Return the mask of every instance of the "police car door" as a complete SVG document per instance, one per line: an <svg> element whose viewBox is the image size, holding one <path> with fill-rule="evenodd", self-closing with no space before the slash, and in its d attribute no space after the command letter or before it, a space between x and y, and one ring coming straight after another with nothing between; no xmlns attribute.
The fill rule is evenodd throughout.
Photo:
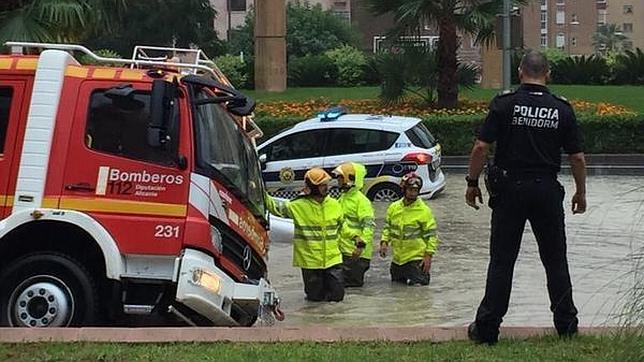
<svg viewBox="0 0 644 362"><path fill-rule="evenodd" d="M327 130L316 129L289 134L274 141L260 150L260 157L265 154L266 160L263 176L268 192L273 196L287 198L293 198L301 191L304 186L303 176L309 168L323 166L323 153Z"/></svg>

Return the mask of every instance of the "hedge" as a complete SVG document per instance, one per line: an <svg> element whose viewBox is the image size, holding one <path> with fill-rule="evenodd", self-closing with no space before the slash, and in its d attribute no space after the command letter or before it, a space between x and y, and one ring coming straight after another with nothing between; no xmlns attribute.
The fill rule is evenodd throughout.
<svg viewBox="0 0 644 362"><path fill-rule="evenodd" d="M585 152L597 154L604 153L614 154L623 153L644 153L644 115L617 115L599 116L581 115L578 119L583 135ZM435 116L424 119L424 123L441 144L445 155L465 155L469 154L479 128L483 121L483 117L479 115L454 115L450 116ZM263 142L281 131L303 120L299 118L284 117L276 118L262 116L255 119L266 135L259 142Z"/></svg>

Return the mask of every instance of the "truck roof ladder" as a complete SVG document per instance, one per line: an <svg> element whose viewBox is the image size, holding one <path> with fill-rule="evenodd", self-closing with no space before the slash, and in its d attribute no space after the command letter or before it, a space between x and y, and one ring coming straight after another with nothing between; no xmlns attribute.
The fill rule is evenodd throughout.
<svg viewBox="0 0 644 362"><path fill-rule="evenodd" d="M12 48L12 53L17 48L35 48L70 51L77 51L89 56L98 63L109 64L119 63L125 65L130 65L131 68L146 66L175 67L183 72L194 74L198 74L199 71L206 73L221 82L232 87L232 85L226 77L212 60L208 58L204 52L200 49L147 46L135 46L131 59L101 57L84 46L76 44L43 43L31 42L19 42L10 41L5 43L5 45ZM263 132L257 124L253 121L252 117L242 117L242 126L250 138L254 140L263 136ZM159 57L151 57L147 55L146 51L165 52L167 56ZM168 61L167 54L173 54L173 58ZM180 61L173 61L178 58ZM22 49L18 52L22 53Z"/></svg>
<svg viewBox="0 0 644 362"><path fill-rule="evenodd" d="M112 64L116 63L128 65L132 68L142 66L151 66L174 67L189 70L189 73L195 73L201 71L208 73L218 79L225 79L224 83L229 83L224 74L218 68L214 62L207 58L203 52L199 49L187 49L158 47L136 46L133 55L131 59L101 57L84 46L76 44L42 43L30 42L17 42L9 41L4 44L10 47L50 49L70 51L77 51L87 55L97 62L105 64ZM145 50L164 51L168 53L194 53L194 62L181 62L167 61L166 57L158 58L150 58L145 55Z"/></svg>

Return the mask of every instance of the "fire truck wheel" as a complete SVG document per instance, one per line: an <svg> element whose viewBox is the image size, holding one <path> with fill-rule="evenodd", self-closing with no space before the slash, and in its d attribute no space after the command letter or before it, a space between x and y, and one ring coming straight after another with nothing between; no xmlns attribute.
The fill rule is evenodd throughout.
<svg viewBox="0 0 644 362"><path fill-rule="evenodd" d="M0 288L0 325L15 327L59 327L91 325L96 321L99 302L96 286L91 275L82 264L70 257L62 254L51 252L43 252L28 255L8 265L0 274L0 278L3 282Z"/></svg>

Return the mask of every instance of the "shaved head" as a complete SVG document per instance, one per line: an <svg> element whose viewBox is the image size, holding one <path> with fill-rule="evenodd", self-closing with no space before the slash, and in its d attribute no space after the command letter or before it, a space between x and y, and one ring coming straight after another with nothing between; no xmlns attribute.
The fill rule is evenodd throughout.
<svg viewBox="0 0 644 362"><path fill-rule="evenodd" d="M519 67L522 72L527 76L531 78L544 78L548 75L549 69L549 65L548 61L546 57L543 53L536 51L531 50L523 56Z"/></svg>

